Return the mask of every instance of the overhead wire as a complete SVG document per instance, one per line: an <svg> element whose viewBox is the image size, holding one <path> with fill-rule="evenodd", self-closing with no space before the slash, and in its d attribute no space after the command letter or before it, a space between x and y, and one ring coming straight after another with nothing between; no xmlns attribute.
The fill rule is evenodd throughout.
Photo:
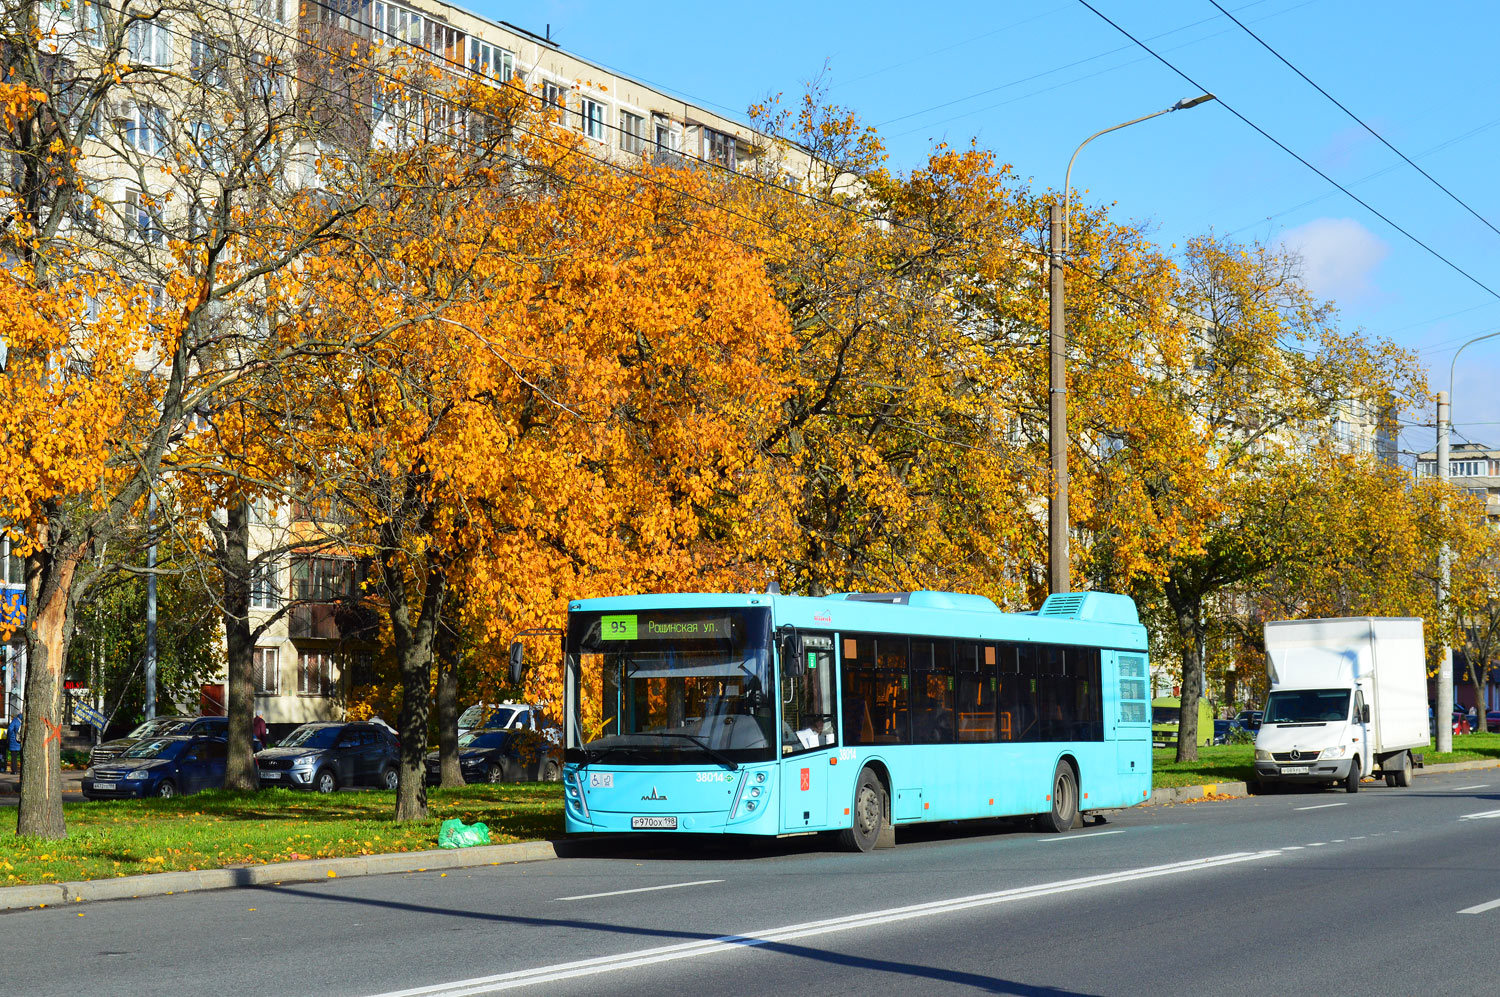
<svg viewBox="0 0 1500 997"><path fill-rule="evenodd" d="M1216 0L1208 0L1211 4L1280 61L1362 127L1364 130L1493 232L1500 236L1500 230L1464 200L1430 174L1320 85L1314 81L1273 47L1225 8Z"/></svg>
<svg viewBox="0 0 1500 997"><path fill-rule="evenodd" d="M1236 109L1221 96L1216 102L1239 120L1342 192L1348 197L1460 275L1493 297L1500 298L1500 293L1437 250L1366 201ZM1202 92L1211 92L1191 76L1151 48L1086 0L1077 1L1120 33L1134 42L1164 66Z"/></svg>

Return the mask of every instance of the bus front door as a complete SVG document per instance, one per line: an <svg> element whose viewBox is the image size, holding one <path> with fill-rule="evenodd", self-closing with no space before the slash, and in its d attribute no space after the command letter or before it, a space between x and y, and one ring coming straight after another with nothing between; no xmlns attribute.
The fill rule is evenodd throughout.
<svg viewBox="0 0 1500 997"><path fill-rule="evenodd" d="M804 653L800 668L789 668L790 663L783 660L780 689L782 698L782 755L780 793L782 804L782 831L787 832L825 827L829 824L828 810L829 784L832 767L829 761L837 752L837 722L835 692L834 643L833 635L803 633Z"/></svg>

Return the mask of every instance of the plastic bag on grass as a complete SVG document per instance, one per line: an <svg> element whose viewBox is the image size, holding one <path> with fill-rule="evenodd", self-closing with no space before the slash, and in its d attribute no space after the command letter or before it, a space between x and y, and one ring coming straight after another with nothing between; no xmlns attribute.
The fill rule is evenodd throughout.
<svg viewBox="0 0 1500 997"><path fill-rule="evenodd" d="M471 825L465 825L461 819L447 819L441 825L438 840L439 846L443 848L457 848L481 845L487 845L491 843L487 825L479 821Z"/></svg>

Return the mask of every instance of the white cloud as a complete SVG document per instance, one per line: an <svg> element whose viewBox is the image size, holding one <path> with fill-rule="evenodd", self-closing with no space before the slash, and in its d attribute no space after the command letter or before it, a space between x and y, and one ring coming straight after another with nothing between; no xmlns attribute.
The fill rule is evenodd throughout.
<svg viewBox="0 0 1500 997"><path fill-rule="evenodd" d="M1309 290L1320 298L1332 299L1346 305L1374 295L1378 291L1371 279L1374 273L1389 254L1389 245L1353 218L1319 218L1284 233L1280 243L1303 256L1304 280Z"/></svg>

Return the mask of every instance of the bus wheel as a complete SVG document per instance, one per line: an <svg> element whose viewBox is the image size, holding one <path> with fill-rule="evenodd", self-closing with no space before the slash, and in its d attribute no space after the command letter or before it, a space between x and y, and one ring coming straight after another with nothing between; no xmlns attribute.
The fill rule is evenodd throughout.
<svg viewBox="0 0 1500 997"><path fill-rule="evenodd" d="M1040 817L1040 829L1046 832L1061 833L1073 827L1078 814L1078 793L1076 779L1071 766L1065 761L1060 761L1054 773L1051 812Z"/></svg>
<svg viewBox="0 0 1500 997"><path fill-rule="evenodd" d="M851 816L852 826L839 832L840 845L847 851L868 852L875 846L884 825L886 806L885 793L881 782L870 769L866 768L861 772L856 788Z"/></svg>

